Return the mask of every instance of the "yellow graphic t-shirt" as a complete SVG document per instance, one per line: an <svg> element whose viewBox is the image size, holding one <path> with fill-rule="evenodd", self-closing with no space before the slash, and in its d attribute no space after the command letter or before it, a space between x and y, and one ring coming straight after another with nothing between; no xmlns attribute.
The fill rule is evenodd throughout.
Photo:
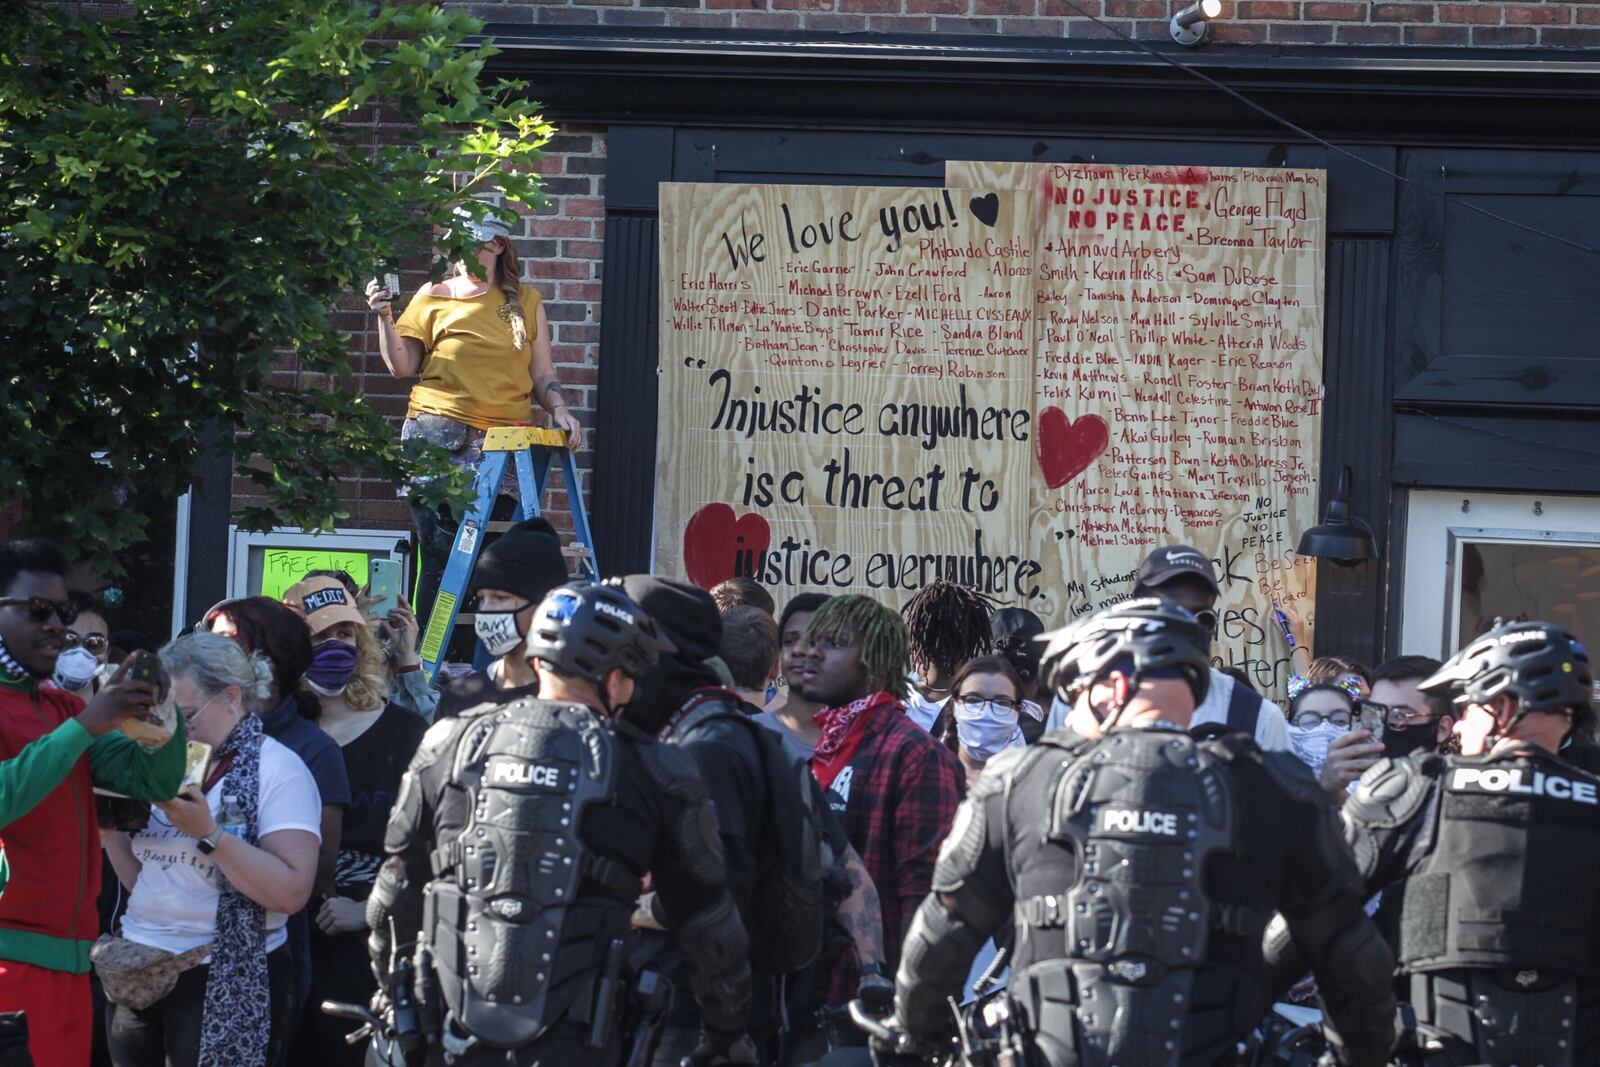
<svg viewBox="0 0 1600 1067"><path fill-rule="evenodd" d="M462 299L435 297L424 291L414 296L395 326L399 335L420 340L425 350L419 381L411 391L407 418L426 413L444 416L480 429L529 422L531 409L531 348L514 349L509 306L502 290L494 289L478 296ZM526 283L520 287L519 298L530 340L534 333L540 294Z"/></svg>

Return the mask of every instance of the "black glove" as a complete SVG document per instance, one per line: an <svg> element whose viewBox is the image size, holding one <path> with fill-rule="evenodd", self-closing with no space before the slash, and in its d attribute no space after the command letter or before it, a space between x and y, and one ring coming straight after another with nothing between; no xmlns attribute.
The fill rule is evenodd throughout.
<svg viewBox="0 0 1600 1067"><path fill-rule="evenodd" d="M859 982L857 995L867 1011L874 1016L885 1017L892 1015L895 1009L894 997L895 989L893 982L881 975L864 975Z"/></svg>
<svg viewBox="0 0 1600 1067"><path fill-rule="evenodd" d="M746 1034L730 1035L703 1030L700 1040L693 1052L681 1061L680 1067L719 1067L723 1065L755 1065L758 1061L757 1049L753 1040Z"/></svg>
<svg viewBox="0 0 1600 1067"><path fill-rule="evenodd" d="M882 1021L889 1034L869 1033L869 1044L876 1067L924 1067L934 1061L934 1050L924 1046L910 1036L898 1018L892 1016Z"/></svg>

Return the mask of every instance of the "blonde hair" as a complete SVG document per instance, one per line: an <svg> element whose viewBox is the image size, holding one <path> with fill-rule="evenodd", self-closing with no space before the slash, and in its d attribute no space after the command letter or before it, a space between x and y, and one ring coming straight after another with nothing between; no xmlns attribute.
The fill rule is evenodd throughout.
<svg viewBox="0 0 1600 1067"><path fill-rule="evenodd" d="M389 689L383 662L382 650L370 627L364 625L357 628L355 645L357 656L356 670L343 694L345 702L353 711L370 711L382 708L387 702Z"/></svg>

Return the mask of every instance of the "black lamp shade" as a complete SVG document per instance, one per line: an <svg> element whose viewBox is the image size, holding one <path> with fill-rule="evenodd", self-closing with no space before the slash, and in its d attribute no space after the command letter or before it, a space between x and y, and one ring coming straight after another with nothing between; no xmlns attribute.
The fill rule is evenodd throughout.
<svg viewBox="0 0 1600 1067"><path fill-rule="evenodd" d="M1349 505L1345 496L1347 477L1341 479L1339 492L1329 501L1321 523L1303 532L1297 548L1297 555L1351 563L1377 558L1377 551L1373 535L1366 523L1351 517Z"/></svg>

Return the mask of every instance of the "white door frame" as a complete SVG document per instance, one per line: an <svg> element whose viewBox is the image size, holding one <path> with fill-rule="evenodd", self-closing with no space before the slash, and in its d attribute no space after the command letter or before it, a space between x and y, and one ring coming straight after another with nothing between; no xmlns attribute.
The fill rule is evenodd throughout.
<svg viewBox="0 0 1600 1067"><path fill-rule="evenodd" d="M1590 497L1455 490L1412 489L1407 492L1399 623L1390 630L1401 634L1400 653L1447 657L1455 652L1455 634L1448 632L1454 613L1455 575L1464 541L1600 545L1600 500Z"/></svg>

